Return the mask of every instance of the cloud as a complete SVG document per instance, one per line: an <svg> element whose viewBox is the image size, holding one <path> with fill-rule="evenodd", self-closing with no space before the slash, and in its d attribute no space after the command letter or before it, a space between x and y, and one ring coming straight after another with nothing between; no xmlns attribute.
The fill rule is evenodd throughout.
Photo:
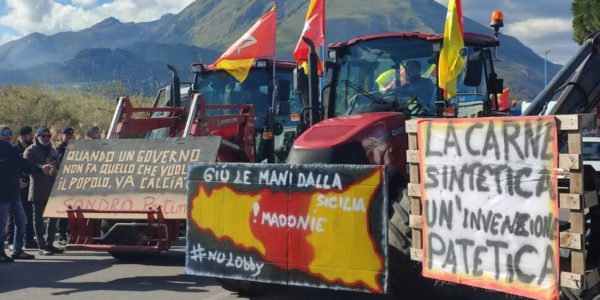
<svg viewBox="0 0 600 300"><path fill-rule="evenodd" d="M548 55L549 60L559 63L564 63L575 53L578 46L572 39L572 13L570 8L572 1L560 0L513 0L493 1L471 0L462 0L463 13L464 17L472 19L484 25L489 24L490 15L493 10L502 10L504 14L504 20L505 28L500 32L516 37L540 56L544 57L544 52L551 49L551 55ZM448 0L435 0L437 2L447 6Z"/></svg>
<svg viewBox="0 0 600 300"><path fill-rule="evenodd" d="M78 31L89 27L109 17L114 17L124 22L143 22L155 20L167 13L178 13L190 4L194 0L117 0L99 5L96 0L72 0L70 4L64 4L54 0L6 0L7 13L0 17L0 25L9 26L21 36L34 32L39 32L45 34L52 34L64 31Z"/></svg>
<svg viewBox="0 0 600 300"><path fill-rule="evenodd" d="M570 19L562 18L534 18L510 24L505 30L507 34L516 36L516 37L530 40L535 39L541 39L572 32L571 21Z"/></svg>
<svg viewBox="0 0 600 300"><path fill-rule="evenodd" d="M18 32L25 30L29 33L35 28L32 24L41 22L47 14L52 10L53 3L49 0L6 0L6 5L10 15L0 17L0 25L10 26Z"/></svg>
<svg viewBox="0 0 600 300"><path fill-rule="evenodd" d="M71 0L71 2L74 6L89 7L95 6L97 4L96 1L97 0Z"/></svg>

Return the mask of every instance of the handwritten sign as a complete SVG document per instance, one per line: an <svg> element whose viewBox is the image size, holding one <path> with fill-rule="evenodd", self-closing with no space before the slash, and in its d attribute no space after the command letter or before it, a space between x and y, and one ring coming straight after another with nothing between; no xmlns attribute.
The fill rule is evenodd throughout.
<svg viewBox="0 0 600 300"><path fill-rule="evenodd" d="M199 137L186 139L148 139L106 140L74 140L68 146L44 214L45 217L66 217L66 209L70 206L74 208L105 210L146 210L160 206L167 219L186 219L186 198L187 163L194 162L215 161L220 141L219 137ZM145 218L144 215L103 214L94 216L90 214L85 216L104 218Z"/></svg>
<svg viewBox="0 0 600 300"><path fill-rule="evenodd" d="M427 277L496 290L527 297L542 299L553 299L558 297L558 233L557 166L558 157L556 124L553 117L521 117L517 118L495 118L419 120L418 131L420 171L423 214L423 275Z"/></svg>
<svg viewBox="0 0 600 300"><path fill-rule="evenodd" d="M189 183L189 209L187 241L186 270L187 274L285 284L384 293L386 289L387 228L386 178L384 166L363 166L255 164L197 164L190 168Z"/></svg>

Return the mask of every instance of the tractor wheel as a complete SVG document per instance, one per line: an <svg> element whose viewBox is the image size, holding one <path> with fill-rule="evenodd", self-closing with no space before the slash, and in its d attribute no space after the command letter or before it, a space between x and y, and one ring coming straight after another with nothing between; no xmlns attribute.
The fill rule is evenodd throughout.
<svg viewBox="0 0 600 300"><path fill-rule="evenodd" d="M251 281L229 279L217 278L216 281L226 290L237 293L240 296L254 296L263 293L262 285L259 283Z"/></svg>
<svg viewBox="0 0 600 300"><path fill-rule="evenodd" d="M407 295L408 290L420 291L420 294L434 292L429 286L431 281L420 276L421 268L419 263L410 259L411 237L411 229L409 225L410 203L406 188L402 188L397 194L394 201L390 204L390 216L388 224L388 260L389 280L388 293L401 298L411 297L412 296L417 297L419 293L412 295Z"/></svg>
<svg viewBox="0 0 600 300"><path fill-rule="evenodd" d="M407 189L403 188L398 194L399 201L395 201L390 205L391 215L388 225L388 245L401 253L410 257L410 251L412 238L411 237L411 229L409 225L410 205L410 199L407 193Z"/></svg>
<svg viewBox="0 0 600 300"><path fill-rule="evenodd" d="M589 222L586 226L586 247L587 251L586 258L586 265L592 268L600 268L600 206L597 205L590 208L588 214ZM596 285L585 290L576 290L561 287L561 299L576 300L600 300L600 284L596 284ZM591 165L584 165L584 184L585 190L600 190L600 173L595 170Z"/></svg>
<svg viewBox="0 0 600 300"><path fill-rule="evenodd" d="M134 227L129 228L124 228L118 232L118 236L114 234L104 240L105 243L119 245L138 245L140 231ZM147 260L160 254L158 253L151 253L129 252L107 251L114 258L122 262L138 262ZM111 220L103 219L101 223L101 231L103 236L117 223L127 222L127 220Z"/></svg>
<svg viewBox="0 0 600 300"><path fill-rule="evenodd" d="M567 288L562 288L561 286L560 293L560 299L567 300L600 300L600 285L597 285L584 291L571 289Z"/></svg>

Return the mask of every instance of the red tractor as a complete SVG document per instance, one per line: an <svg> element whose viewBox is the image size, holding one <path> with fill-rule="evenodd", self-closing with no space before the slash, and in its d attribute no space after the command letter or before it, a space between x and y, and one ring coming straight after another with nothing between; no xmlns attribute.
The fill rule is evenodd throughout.
<svg viewBox="0 0 600 300"><path fill-rule="evenodd" d="M120 97L106 138L112 139L187 137L211 136L220 137L220 144L206 147L217 147L217 162L273 162L285 160L297 133L297 125L292 120L292 113L301 110L290 87L293 77L294 63L285 61L257 60L253 65L247 80L241 83L226 72L197 64L192 65L194 81L182 89L175 67L169 66L173 74L172 84L160 90L152 107L134 107L127 97ZM70 220L71 234L67 249L108 250L115 258L122 259L140 258L139 253L155 253L169 249L172 242L179 238L182 219L167 218L163 213L165 208L147 211L102 210L71 207L67 212ZM147 222L133 222L129 220L101 220L97 214L95 219L85 217L91 213L98 213L104 216L113 213L147 214Z"/></svg>
<svg viewBox="0 0 600 300"><path fill-rule="evenodd" d="M443 40L443 35L401 32L363 36L344 42L329 45L329 58L333 60L326 63L327 77L320 102L315 88L317 76L313 71L305 80L300 80L300 90L306 92L304 98L308 99L303 120L324 120L310 126L295 142L288 158L289 164L375 164L388 166L390 183L389 198L390 209L388 241L392 250L390 268L392 290L414 282L414 288L423 282L410 259L411 230L409 226L410 204L406 191L408 176L406 158L408 139L405 129L405 121L410 118L509 116L510 111L500 111L497 96L503 89L503 80L499 79L495 71L495 49L499 44L495 37L471 33L464 33L465 47L462 53L466 63L465 69L458 79L457 95L448 100L443 100L443 91L437 88L437 64ZM598 59L600 35L596 35L588 40L579 52L561 71L524 113L528 115L583 113L592 111L600 100L599 92ZM591 221L591 240L599 235L598 222ZM587 247L592 249L588 258L598 260L598 243ZM311 70L316 70L316 60L313 48ZM579 299L574 293L567 291L571 298ZM588 177L597 182L595 174ZM592 215L600 216L596 210Z"/></svg>
<svg viewBox="0 0 600 300"><path fill-rule="evenodd" d="M410 237L408 197L403 197L408 180L407 175L406 153L409 140L405 130L405 119L415 117L432 117L485 116L502 113L497 110L498 103L490 101L488 94L496 95L502 91L502 80L497 78L494 68L493 52L498 43L496 38L477 34L465 34L467 69L460 77L457 96L448 102L443 100L442 91L437 88L437 63L443 39L442 35L415 33L388 33L361 37L329 46L329 58L333 60L326 62L327 78L320 100L316 72L317 68L314 47L311 55L308 76L302 71L297 72L296 88L304 102L301 117L302 134L296 139L287 160L287 164L372 164L388 166L390 210L389 245L396 251L390 251L392 257L399 258L391 261L392 285L420 284L422 281L408 255L411 243ZM223 281L224 287L243 293L253 292L258 286L249 281L228 280Z"/></svg>
<svg viewBox="0 0 600 300"><path fill-rule="evenodd" d="M404 125L407 118L418 117L445 117L486 116L503 113L497 110L498 104L488 96L502 92L502 80L497 78L494 68L493 51L499 42L493 37L469 33L465 34L465 52L467 64L466 70L460 77L457 96L448 101L443 100L442 90L437 87L437 64L443 36L430 34L402 32L364 36L329 46L329 57L334 61L326 63L328 78L324 90L322 103L312 100L312 107L317 107L325 120L308 128L296 141L288 158L288 163L295 164L323 163L334 164L377 164L389 166L390 174L393 189L389 191L392 217L390 224L390 245L406 254L410 245L408 221L408 205L401 199L407 182L406 152L408 143ZM416 86L406 88L412 83Z"/></svg>

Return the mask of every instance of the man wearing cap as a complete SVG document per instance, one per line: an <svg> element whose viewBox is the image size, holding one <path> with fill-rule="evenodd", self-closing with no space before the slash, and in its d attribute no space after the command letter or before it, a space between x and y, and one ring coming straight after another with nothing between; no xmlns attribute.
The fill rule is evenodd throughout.
<svg viewBox="0 0 600 300"><path fill-rule="evenodd" d="M56 149L58 157L58 165L60 166L66 151L68 143L74 138L74 129L70 127L66 127L61 130L60 145ZM68 222L66 218L62 218L58 220L59 243L63 245L67 243L67 236Z"/></svg>
<svg viewBox="0 0 600 300"><path fill-rule="evenodd" d="M20 175L23 171L35 175L51 174L52 168L49 164L37 166L21 157L16 149L10 143L12 136L12 130L6 125L0 125L0 168L3 172L0 172L0 229L0 241L4 241L4 231L10 210L15 211L16 221L17 225L22 225L18 228L24 229L26 220L19 198ZM22 249L23 235L16 230L12 257L8 257L4 251L4 246L0 247L0 262L12 262L13 258L20 259L30 259L34 256L24 253Z"/></svg>
<svg viewBox="0 0 600 300"><path fill-rule="evenodd" d="M37 245L34 239L34 234L32 216L32 204L28 201L29 181L29 174L23 172L20 179L20 199L27 219L27 223L24 234L25 244L25 248L37 248ZM29 126L24 126L19 129L18 133L17 142L13 145L21 157L22 157L25 150L27 148L33 143L33 129ZM14 227L9 224L9 235L13 236ZM8 221L12 221L16 218L13 213L13 218Z"/></svg>
<svg viewBox="0 0 600 300"><path fill-rule="evenodd" d="M51 143L51 134L49 129L44 126L37 128L35 142L24 151L24 158L39 166L45 165L49 164L53 166L52 171L49 175L32 175L29 192L29 200L33 206L33 223L39 251L39 255L49 255L62 252L62 250L54 247L53 243L56 235L57 219L52 218L48 220L48 225L44 226L43 216L44 210L48 201L56 173L57 163L58 156ZM46 237L43 236L46 232Z"/></svg>
<svg viewBox="0 0 600 300"><path fill-rule="evenodd" d="M93 126L88 128L87 128L85 132L85 138L88 139L101 139L101 136L99 127L95 126Z"/></svg>

